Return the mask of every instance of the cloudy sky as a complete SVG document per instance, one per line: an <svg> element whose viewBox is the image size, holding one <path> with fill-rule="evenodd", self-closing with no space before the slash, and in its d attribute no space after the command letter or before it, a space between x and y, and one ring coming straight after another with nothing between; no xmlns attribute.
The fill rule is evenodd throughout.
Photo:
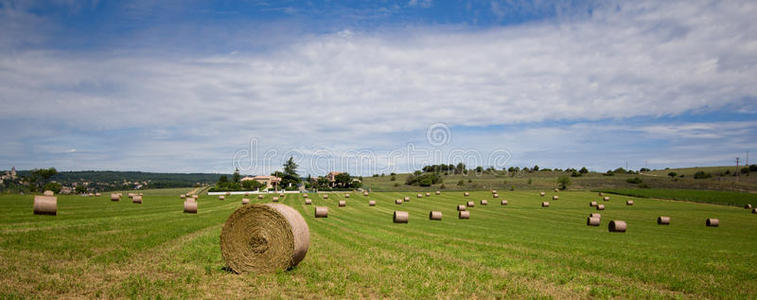
<svg viewBox="0 0 757 300"><path fill-rule="evenodd" d="M286 156L295 156L305 174L337 169L363 174L411 170L428 163L465 161L470 166L534 166L561 168L585 166L600 171L628 165L632 169L732 164L757 144L757 1L432 1L141 1L0 1L0 169L54 167L63 170L134 170L168 172L231 172L236 166L248 174L263 174L279 168Z"/></svg>

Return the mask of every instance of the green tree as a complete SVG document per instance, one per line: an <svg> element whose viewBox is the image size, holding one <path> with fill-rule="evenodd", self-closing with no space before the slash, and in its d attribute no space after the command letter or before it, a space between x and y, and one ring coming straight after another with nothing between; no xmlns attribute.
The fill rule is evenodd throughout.
<svg viewBox="0 0 757 300"><path fill-rule="evenodd" d="M62 185L58 183L54 182L48 182L48 183L44 185L43 190L48 190L52 191L57 194L60 193L61 189L62 189Z"/></svg>
<svg viewBox="0 0 757 300"><path fill-rule="evenodd" d="M571 182L570 177L566 176L560 176L557 180L557 182L562 190L568 189L567 188L567 186L570 185Z"/></svg>
<svg viewBox="0 0 757 300"><path fill-rule="evenodd" d="M273 176L282 177L281 183L281 187L285 188L297 186L301 181L301 180L297 172L298 165L294 162L293 157L289 156L291 157L283 164L284 169L283 173L279 172Z"/></svg>
<svg viewBox="0 0 757 300"><path fill-rule="evenodd" d="M589 173L588 169L586 167L582 167L578 172L581 174L585 174Z"/></svg>
<svg viewBox="0 0 757 300"><path fill-rule="evenodd" d="M672 178L676 177L678 174L675 172L668 172L670 173L666 174Z"/></svg>
<svg viewBox="0 0 757 300"><path fill-rule="evenodd" d="M240 174L238 169L236 169L232 176L232 182L235 183L239 183L241 178Z"/></svg>

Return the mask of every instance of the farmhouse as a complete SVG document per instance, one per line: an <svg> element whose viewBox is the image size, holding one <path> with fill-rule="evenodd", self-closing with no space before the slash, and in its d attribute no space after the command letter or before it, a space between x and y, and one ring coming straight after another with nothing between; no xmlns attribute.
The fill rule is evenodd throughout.
<svg viewBox="0 0 757 300"><path fill-rule="evenodd" d="M254 180L265 185L266 188L269 189L276 187L277 187L281 180L281 178L276 176L248 176L241 179L239 180L241 181L245 181Z"/></svg>
<svg viewBox="0 0 757 300"><path fill-rule="evenodd" d="M329 186L332 187L334 187L335 186L336 176L342 173L343 172L331 171L326 176L329 182Z"/></svg>

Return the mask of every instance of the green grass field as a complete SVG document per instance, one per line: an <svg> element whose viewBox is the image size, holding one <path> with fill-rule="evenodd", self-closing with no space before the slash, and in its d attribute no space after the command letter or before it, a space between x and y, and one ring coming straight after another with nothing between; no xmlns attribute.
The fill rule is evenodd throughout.
<svg viewBox="0 0 757 300"><path fill-rule="evenodd" d="M746 204L752 204L757 205L757 194L753 193L744 193L724 191L698 190L668 189L602 189L601 191L614 194L624 195L638 197L689 201L696 202L719 204L739 206L743 206Z"/></svg>
<svg viewBox="0 0 757 300"><path fill-rule="evenodd" d="M586 216L594 211L587 202L600 199L594 192L562 192L549 208L540 208L540 202L552 196L539 197L536 191L500 192L500 199L508 199L509 206L503 206L487 192L473 192L465 199L460 192L447 192L396 206L393 200L412 193L373 193L367 197L354 193L346 208L336 207L343 194L331 194L329 201L313 196L315 205L330 207L328 219L313 219L313 207L304 205L300 195L288 195L282 202L300 210L310 226L311 244L305 259L294 269L271 274L232 274L225 270L219 247L219 234L224 221L240 204L242 196L232 196L223 201L205 195L200 197L198 215L183 214L178 194L189 190L145 190L144 205L132 204L126 196L119 202L111 202L105 194L101 199L59 195L59 216L37 216L32 214L32 196L0 195L0 298L93 298L97 297L178 298L196 297L211 298L289 297L316 298L495 298L757 298L757 216L742 208L612 195L599 227L586 227ZM476 201L469 220L458 220L455 207L467 200ZM606 224L614 218L628 222L627 233L609 233ZM409 224L392 224L392 211L403 210L410 212ZM671 226L659 226L654 222L659 214L672 217ZM428 221L428 211L442 210L443 221ZM720 218L720 228L704 227L706 217ZM367 206L368 199L378 201L376 208ZM489 206L479 206L480 199L489 199ZM634 199L635 206L625 206L625 199Z"/></svg>

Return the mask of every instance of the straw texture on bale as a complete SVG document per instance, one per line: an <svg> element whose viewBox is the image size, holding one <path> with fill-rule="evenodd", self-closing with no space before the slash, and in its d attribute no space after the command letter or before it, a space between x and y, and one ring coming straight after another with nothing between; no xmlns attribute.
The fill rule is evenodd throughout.
<svg viewBox="0 0 757 300"><path fill-rule="evenodd" d="M508 205L508 201L506 200L501 200L501 205L504 205L502 206L507 205Z"/></svg>
<svg viewBox="0 0 757 300"><path fill-rule="evenodd" d="M598 217L588 217L587 220L587 226L599 226L601 221L599 220L602 220Z"/></svg>
<svg viewBox="0 0 757 300"><path fill-rule="evenodd" d="M43 193L44 196L54 196L54 192L50 190L45 190Z"/></svg>
<svg viewBox="0 0 757 300"><path fill-rule="evenodd" d="M190 201L186 200L188 201L184 201L184 213L189 213L196 214L198 209L198 203L195 201Z"/></svg>
<svg viewBox="0 0 757 300"><path fill-rule="evenodd" d="M468 207L474 207L475 205L473 201L468 201L467 204Z"/></svg>
<svg viewBox="0 0 757 300"><path fill-rule="evenodd" d="M305 199L305 203L306 205L310 205L312 204L312 200L310 199Z"/></svg>
<svg viewBox="0 0 757 300"><path fill-rule="evenodd" d="M225 196L222 195L218 197L220 201L221 200L225 200Z"/></svg>
<svg viewBox="0 0 757 300"><path fill-rule="evenodd" d="M345 207L346 205L346 201L342 200L341 199L338 203L338 206L341 207Z"/></svg>
<svg viewBox="0 0 757 300"><path fill-rule="evenodd" d="M744 208L747 209L752 209L752 205L750 204L746 204Z"/></svg>
<svg viewBox="0 0 757 300"><path fill-rule="evenodd" d="M470 195L469 192L465 192L464 195L466 197Z"/></svg>
<svg viewBox="0 0 757 300"><path fill-rule="evenodd" d="M306 255L310 242L309 229L303 217L295 209L282 204L270 203L243 206L236 210L225 223L220 236L222 255L228 267L236 273L265 273L283 269L289 269L297 265Z"/></svg>
<svg viewBox="0 0 757 300"><path fill-rule="evenodd" d="M417 194L417 198L422 198L423 196L423 194L419 194L421 193Z"/></svg>
<svg viewBox="0 0 757 300"><path fill-rule="evenodd" d="M459 211L458 214L458 218L461 219L469 219L470 217L470 212L468 211Z"/></svg>
<svg viewBox="0 0 757 300"><path fill-rule="evenodd" d="M597 213L592 213L588 216L590 217L594 217L601 218L601 214Z"/></svg>
<svg viewBox="0 0 757 300"><path fill-rule="evenodd" d="M706 219L706 226L713 227L718 227L719 225L719 219L713 218L710 218Z"/></svg>
<svg viewBox="0 0 757 300"><path fill-rule="evenodd" d="M605 208L606 207L602 204L598 204L596 207L597 210L604 210Z"/></svg>
<svg viewBox="0 0 757 300"><path fill-rule="evenodd" d="M47 196L41 195L43 196L35 196L33 203L33 210L34 214L41 215L57 215L57 197L53 196Z"/></svg>
<svg viewBox="0 0 757 300"><path fill-rule="evenodd" d="M591 201L589 205L591 206L589 207L596 207L598 205L597 201Z"/></svg>
<svg viewBox="0 0 757 300"><path fill-rule="evenodd" d="M377 203L373 200L370 200L368 204L370 205L368 206L375 206L376 204Z"/></svg>
<svg viewBox="0 0 757 300"><path fill-rule="evenodd" d="M606 196L604 197L603 198L604 201L609 201L610 199L610 197L608 196Z"/></svg>
<svg viewBox="0 0 757 300"><path fill-rule="evenodd" d="M429 219L432 220L442 220L442 212L440 211L430 211L429 215Z"/></svg>
<svg viewBox="0 0 757 300"><path fill-rule="evenodd" d="M464 211L466 210L466 206L464 205L458 205L457 208L458 211Z"/></svg>
<svg viewBox="0 0 757 300"><path fill-rule="evenodd" d="M256 197L259 199L263 199L265 197L261 194L260 194Z"/></svg>
<svg viewBox="0 0 757 300"><path fill-rule="evenodd" d="M480 204L484 206L487 205L488 205L488 201L486 200L482 200L481 199Z"/></svg>
<svg viewBox="0 0 757 300"><path fill-rule="evenodd" d="M142 204L142 196L136 195L132 197L132 201L133 203Z"/></svg>
<svg viewBox="0 0 757 300"><path fill-rule="evenodd" d="M436 195L440 195L440 191L436 191L435 193Z"/></svg>
<svg viewBox="0 0 757 300"><path fill-rule="evenodd" d="M559 198L559 196L555 195L551 198L554 200L558 200Z"/></svg>
<svg viewBox="0 0 757 300"><path fill-rule="evenodd" d="M541 206L544 207L549 207L550 205L550 203L548 202L542 202Z"/></svg>
<svg viewBox="0 0 757 300"><path fill-rule="evenodd" d="M250 199L246 198L243 198L241 203L244 205L245 205L250 203Z"/></svg>
<svg viewBox="0 0 757 300"><path fill-rule="evenodd" d="M660 225L669 225L670 223L670 217L668 216L659 216L657 219L657 224Z"/></svg>
<svg viewBox="0 0 757 300"><path fill-rule="evenodd" d="M608 226L608 230L611 232L625 232L627 228L627 225L625 221L617 220L611 220Z"/></svg>
<svg viewBox="0 0 757 300"><path fill-rule="evenodd" d="M409 215L409 213L405 211L394 211L393 216L393 222L396 223L408 223Z"/></svg>
<svg viewBox="0 0 757 300"><path fill-rule="evenodd" d="M315 207L315 217L318 218L327 218L328 216L328 208L326 207Z"/></svg>
<svg viewBox="0 0 757 300"><path fill-rule="evenodd" d="M398 205L403 203L403 200L399 199L396 199L395 201L395 205L396 204Z"/></svg>
<svg viewBox="0 0 757 300"><path fill-rule="evenodd" d="M499 198L499 195L497 194L493 194L493 198Z"/></svg>
<svg viewBox="0 0 757 300"><path fill-rule="evenodd" d="M120 201L121 196L118 194L111 194L111 201Z"/></svg>
<svg viewBox="0 0 757 300"><path fill-rule="evenodd" d="M626 203L626 205L630 206L634 205L634 201L632 200L627 200Z"/></svg>
<svg viewBox="0 0 757 300"><path fill-rule="evenodd" d="M272 201L275 202L279 202L279 197L272 197Z"/></svg>
<svg viewBox="0 0 757 300"><path fill-rule="evenodd" d="M545 197L545 192L540 192L539 195L543 197L544 195Z"/></svg>

